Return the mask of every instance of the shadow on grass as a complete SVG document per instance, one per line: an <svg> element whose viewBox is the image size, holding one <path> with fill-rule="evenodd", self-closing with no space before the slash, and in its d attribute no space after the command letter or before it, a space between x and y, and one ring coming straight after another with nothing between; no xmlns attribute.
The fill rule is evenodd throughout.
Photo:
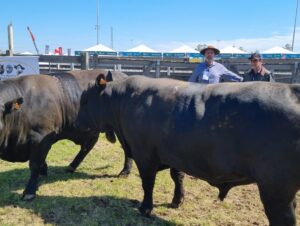
<svg viewBox="0 0 300 226"><path fill-rule="evenodd" d="M48 170L48 176L40 176L39 179L39 185L52 183L58 181L62 181L82 179L87 179L110 178L118 178L118 175L113 174L111 175L107 174L97 175L88 174L80 172L76 172L72 173L66 172L66 167L52 167L50 166ZM27 167L23 169L18 169L2 172L0 172L0 185L4 185L4 186L9 187L10 190L15 190L25 188L26 183L27 183L30 176L30 171ZM0 187L0 193L1 191L1 186Z"/></svg>
<svg viewBox="0 0 300 226"><path fill-rule="evenodd" d="M150 218L146 218L140 215L137 209L140 201L110 196L71 197L57 196L46 196L40 195L34 200L30 202L25 202L20 200L20 195L15 192L16 190L23 189L29 176L29 169L16 169L4 172L0 172L0 207L21 208L30 210L41 218L45 223L57 225L142 225L176 225L176 224L155 216ZM40 180L40 184L50 184L59 181L64 181L82 179L106 178L108 175L97 176L79 172L71 174L64 171L65 167L49 167L49 176ZM8 212L6 217L10 217Z"/></svg>

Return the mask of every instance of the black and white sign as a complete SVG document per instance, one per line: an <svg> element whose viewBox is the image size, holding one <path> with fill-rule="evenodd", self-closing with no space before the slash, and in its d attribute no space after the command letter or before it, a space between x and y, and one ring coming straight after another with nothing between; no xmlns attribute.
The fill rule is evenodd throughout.
<svg viewBox="0 0 300 226"><path fill-rule="evenodd" d="M37 56L11 56L13 57L7 56L1 56L0 59L0 80L11 78L19 76L28 75L39 74L39 57Z"/></svg>

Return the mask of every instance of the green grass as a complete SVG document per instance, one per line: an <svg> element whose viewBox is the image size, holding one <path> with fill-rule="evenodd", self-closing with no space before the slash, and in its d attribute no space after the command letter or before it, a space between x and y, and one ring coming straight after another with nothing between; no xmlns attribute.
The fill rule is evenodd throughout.
<svg viewBox="0 0 300 226"><path fill-rule="evenodd" d="M123 152L119 144L110 144L102 136L95 147L80 166L75 174L67 174L64 170L78 152L79 147L68 141L62 141L54 145L47 159L49 167L48 177L41 178L37 198L31 202L22 202L20 197L29 176L28 163L23 164L0 161L0 225L103 225L237 225L268 225L267 220L255 185L243 186L232 189L223 203L217 200L218 190L210 186L205 182L186 176L185 183L186 197L183 205L178 209L167 208L171 201L174 186L167 170L159 173L157 177L154 194L154 205L153 218L145 218L139 215L137 208L143 196L141 182L135 166L129 178L116 178L123 165ZM297 214L298 222L300 219L300 212L298 209Z"/></svg>

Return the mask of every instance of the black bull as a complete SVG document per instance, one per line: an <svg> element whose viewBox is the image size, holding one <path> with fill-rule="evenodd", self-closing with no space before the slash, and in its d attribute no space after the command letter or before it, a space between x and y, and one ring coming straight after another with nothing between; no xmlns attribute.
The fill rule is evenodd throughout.
<svg viewBox="0 0 300 226"><path fill-rule="evenodd" d="M265 211L271 225L292 225L296 224L295 211L296 204L295 195L300 186L300 85L293 85L257 82L252 83L236 84L201 85L166 79L154 79L136 76L130 77L121 81L107 82L103 76L99 76L96 81L96 85L83 94L77 125L83 129L91 129L102 132L113 130L136 162L141 177L144 194L144 199L139 210L144 214L149 214L153 207L152 194L157 171L164 166L179 170L206 181L220 190L219 198L223 199L232 187L245 184L256 183L259 189L261 199L264 205Z"/></svg>
<svg viewBox="0 0 300 226"><path fill-rule="evenodd" d="M57 74L52 76L44 75L34 75L21 77L0 82L0 158L12 162L24 162L29 160L29 165L31 172L30 179L23 194L23 199L28 200L34 198L37 188L37 182L39 174L47 175L47 165L45 161L47 154L50 149L52 144L61 139L68 139L81 146L80 151L66 170L73 172L93 147L98 139L99 133L93 131L85 132L73 126L78 114L82 92L88 88L95 80L99 74L108 74L103 70L91 70L89 71L72 71L67 73ZM129 173L131 166L131 160L125 156L125 161L124 168L121 173L125 175ZM127 77L124 73L112 72L112 76L117 80ZM113 131L107 131L106 135L111 142L115 140Z"/></svg>

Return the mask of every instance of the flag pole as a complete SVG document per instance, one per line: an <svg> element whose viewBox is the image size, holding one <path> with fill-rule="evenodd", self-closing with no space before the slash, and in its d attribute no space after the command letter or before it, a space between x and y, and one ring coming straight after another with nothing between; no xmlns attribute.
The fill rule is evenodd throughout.
<svg viewBox="0 0 300 226"><path fill-rule="evenodd" d="M296 11L295 20L294 25L293 38L292 43L292 47L291 48L293 52L294 49L294 44L295 36L296 24L297 20L298 8L298 0L297 0Z"/></svg>
<svg viewBox="0 0 300 226"><path fill-rule="evenodd" d="M32 40L37 53L38 56L39 54L39 53L35 40L35 38L32 33L29 27L27 27L27 29L30 35Z"/></svg>
<svg viewBox="0 0 300 226"><path fill-rule="evenodd" d="M99 25L100 27L99 22L99 3L100 5L99 0L97 0L97 22L96 26L97 38L97 46L99 43L99 30L100 28Z"/></svg>

